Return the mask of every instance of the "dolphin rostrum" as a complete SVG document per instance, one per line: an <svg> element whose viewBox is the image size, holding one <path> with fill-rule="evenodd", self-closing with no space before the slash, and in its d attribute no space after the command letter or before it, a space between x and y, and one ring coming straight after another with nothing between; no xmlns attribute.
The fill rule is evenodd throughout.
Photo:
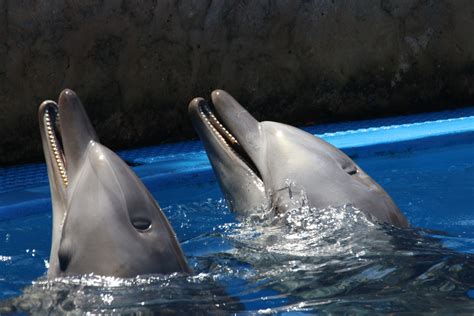
<svg viewBox="0 0 474 316"><path fill-rule="evenodd" d="M52 101L44 101L39 108L39 121L51 192L53 212L52 241L48 273L49 279L59 276L95 273L99 275L123 277L133 277L141 274L182 272L186 273L190 271L174 231L157 203L141 181L127 165L112 151L100 144L95 132L77 95L72 90L64 90L60 95L58 104Z"/></svg>
<svg viewBox="0 0 474 316"><path fill-rule="evenodd" d="M195 98L190 102L188 110L194 126L203 143L219 183L231 209L240 214L244 215L256 210L270 207L279 212L284 212L290 208L297 192L291 183L304 190L305 198L310 207L318 208L335 207L350 204L379 221L401 227L408 227L408 221L382 187L341 151L320 138L289 125L269 121L259 122L251 115L230 95L222 90L217 90L212 93L212 105L201 98Z"/></svg>

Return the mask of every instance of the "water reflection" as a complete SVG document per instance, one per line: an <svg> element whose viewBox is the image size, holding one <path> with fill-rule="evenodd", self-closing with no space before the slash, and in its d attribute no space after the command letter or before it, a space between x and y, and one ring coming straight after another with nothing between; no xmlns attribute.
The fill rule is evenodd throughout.
<svg viewBox="0 0 474 316"><path fill-rule="evenodd" d="M349 205L320 210L307 208L304 203L285 214L276 215L270 212L238 221L233 220L223 201L210 199L205 202L171 206L167 211L179 215L187 232L183 248L196 275L143 276L132 279L105 278L92 275L78 278L64 278L53 281L39 280L25 290L22 296L3 309L12 308L30 313L59 313L108 312L125 313L142 312L179 313L191 310L198 314L221 313L249 310L265 313L283 311L314 311L355 313L360 312L407 312L416 313L433 311L451 313L473 313L474 256L445 248L440 240L416 229L400 229L375 223L361 211ZM205 220L221 213L217 222ZM198 222L205 226L196 228Z"/></svg>

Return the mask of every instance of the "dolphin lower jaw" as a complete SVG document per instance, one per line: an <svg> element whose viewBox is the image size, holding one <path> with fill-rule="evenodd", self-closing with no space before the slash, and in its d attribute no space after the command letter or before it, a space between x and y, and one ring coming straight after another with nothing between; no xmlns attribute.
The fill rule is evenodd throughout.
<svg viewBox="0 0 474 316"><path fill-rule="evenodd" d="M221 146L222 150L224 150L241 162L248 168L249 173L253 175L262 181L261 174L256 166L237 139L219 120L208 105L205 103L200 103L198 106L198 114L205 126L210 132L210 137L214 137Z"/></svg>
<svg viewBox="0 0 474 316"><path fill-rule="evenodd" d="M46 135L46 140L49 144L48 148L49 148L48 154L53 164L55 164L55 168L53 168L55 175L60 177L62 182L65 187L67 187L69 182L66 167L66 161L61 139L60 130L59 123L60 125L60 118L58 109L55 103L52 102L46 106L43 116L45 133Z"/></svg>

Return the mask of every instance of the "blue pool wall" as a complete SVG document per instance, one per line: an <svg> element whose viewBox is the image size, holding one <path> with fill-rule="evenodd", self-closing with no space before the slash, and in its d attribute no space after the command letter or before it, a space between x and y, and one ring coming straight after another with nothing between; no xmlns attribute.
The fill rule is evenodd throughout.
<svg viewBox="0 0 474 316"><path fill-rule="evenodd" d="M474 106L461 109L380 119L348 122L305 127L303 129L324 139L354 158L378 155L388 155L400 152L452 145L453 143L464 144L472 144L474 139ZM210 164L200 141L188 141L178 143L159 145L129 150L119 151L119 155L130 164L146 185L161 184L176 184L194 182L207 181L214 178ZM45 163L36 163L0 168L0 221L28 215L50 211L51 206L46 168Z"/></svg>

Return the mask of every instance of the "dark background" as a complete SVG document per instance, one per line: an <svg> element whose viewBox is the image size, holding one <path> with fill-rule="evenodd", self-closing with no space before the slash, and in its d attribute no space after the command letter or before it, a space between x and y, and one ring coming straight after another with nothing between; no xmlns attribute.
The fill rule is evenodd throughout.
<svg viewBox="0 0 474 316"><path fill-rule="evenodd" d="M37 106L45 99L57 100L61 89L72 88L80 96L103 144L114 149L196 138L187 116L187 104L195 96L208 97L213 89L224 88L259 119L280 121L296 125L316 124L322 122L375 117L443 109L474 104L474 0L425 0L303 1L254 0L250 1L220 0L72 1L0 0L0 165L43 160L37 120Z"/></svg>

